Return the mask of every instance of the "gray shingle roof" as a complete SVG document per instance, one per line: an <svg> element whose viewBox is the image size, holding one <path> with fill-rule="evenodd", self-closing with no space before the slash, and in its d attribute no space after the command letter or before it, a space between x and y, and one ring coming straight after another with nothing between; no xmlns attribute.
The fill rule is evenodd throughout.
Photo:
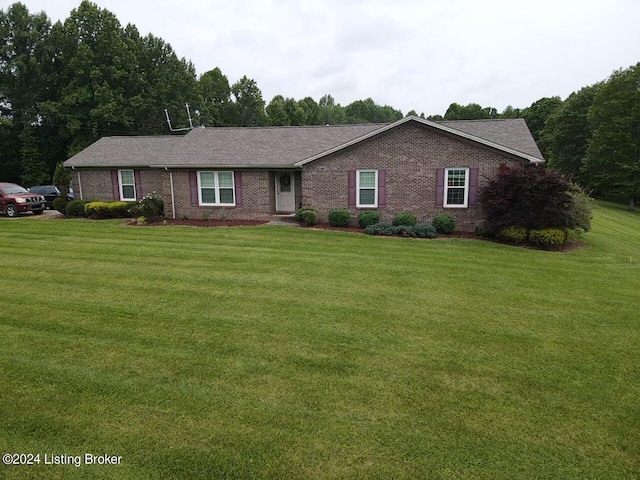
<svg viewBox="0 0 640 480"><path fill-rule="evenodd" d="M532 156L544 161L544 159L533 138L528 128L524 119L493 119L491 120L471 120L441 121L437 123L475 136Z"/></svg>
<svg viewBox="0 0 640 480"><path fill-rule="evenodd" d="M365 124L361 125L350 125L244 128L233 127L194 129L185 137L184 156L176 165L207 165L211 164L236 166L240 165L255 166L290 166L295 163L366 135L380 128L380 124Z"/></svg>
<svg viewBox="0 0 640 480"><path fill-rule="evenodd" d="M524 121L520 119L500 120L432 122L414 117L408 117L392 124L373 124L287 127L223 127L194 129L186 135L176 136L104 137L65 162L67 167L202 167L206 166L227 167L252 167L271 168L299 166L409 121L416 121L427 126L499 149L531 161L544 161Z"/></svg>
<svg viewBox="0 0 640 480"><path fill-rule="evenodd" d="M141 167L148 166L160 158L169 159L174 155L178 156L180 150L174 147L183 142L184 136L166 135L168 136L123 136L103 137L65 162L66 167Z"/></svg>

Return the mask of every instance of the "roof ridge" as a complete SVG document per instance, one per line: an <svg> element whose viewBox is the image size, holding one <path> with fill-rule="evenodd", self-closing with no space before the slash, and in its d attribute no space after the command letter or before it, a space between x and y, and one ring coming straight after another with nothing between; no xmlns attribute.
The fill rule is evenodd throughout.
<svg viewBox="0 0 640 480"><path fill-rule="evenodd" d="M475 119L461 120L463 119L457 120L441 120L433 121L436 123L443 123L448 122L452 123L457 122L479 122L500 121L508 121L519 120L523 120L525 119L518 117L520 118L506 118L484 119Z"/></svg>
<svg viewBox="0 0 640 480"><path fill-rule="evenodd" d="M100 140L105 139L130 139L153 138L184 138L185 135L158 134L154 134L152 135L121 135L105 136L100 138Z"/></svg>
<svg viewBox="0 0 640 480"><path fill-rule="evenodd" d="M272 129L295 129L293 128L302 129L310 129L332 127L342 127L369 126L384 126L389 125L394 122L376 123L370 122L372 123L345 124L331 124L309 125L284 125L280 126L276 125L258 126L215 126L200 128L195 128L188 133L195 131L218 130L225 129L230 130L235 129L252 130L265 129L263 130Z"/></svg>

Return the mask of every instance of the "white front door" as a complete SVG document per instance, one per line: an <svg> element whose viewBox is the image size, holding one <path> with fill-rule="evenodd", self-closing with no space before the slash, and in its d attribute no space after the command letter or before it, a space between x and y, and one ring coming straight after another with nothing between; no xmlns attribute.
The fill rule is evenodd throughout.
<svg viewBox="0 0 640 480"><path fill-rule="evenodd" d="M293 172L285 171L283 172L275 172L275 184L276 206L276 212L291 213L295 211L295 193L294 176Z"/></svg>

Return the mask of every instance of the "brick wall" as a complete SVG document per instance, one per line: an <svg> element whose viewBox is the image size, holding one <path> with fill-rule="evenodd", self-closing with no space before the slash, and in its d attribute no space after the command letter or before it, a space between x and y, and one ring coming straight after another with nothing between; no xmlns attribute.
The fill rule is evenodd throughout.
<svg viewBox="0 0 640 480"><path fill-rule="evenodd" d="M435 215L443 213L453 216L456 220L458 230L470 231L483 220L480 207L463 208L436 208L436 169L443 167L479 167L479 189L486 185L487 179L493 177L501 163L516 164L517 160L488 148L415 124L408 123L305 166L302 172L302 203L319 209L319 221L327 223L329 210L333 208L348 208L348 171L355 169L388 169L387 204L378 208L382 220L389 221L398 213L408 211L416 215L419 222L430 223ZM356 218L361 210L351 208L352 215Z"/></svg>
<svg viewBox="0 0 640 480"><path fill-rule="evenodd" d="M85 169L81 170L73 170L73 178L74 192L78 199L80 199L80 190L82 190L82 199L86 200L107 201L119 200L119 198L114 198L111 173L111 169ZM138 199L145 195L154 191L160 194L163 192L163 170L140 169L141 192L135 192Z"/></svg>
<svg viewBox="0 0 640 480"><path fill-rule="evenodd" d="M110 170L90 170L73 170L73 181L75 198L86 200L110 201L114 200L112 192L113 191Z"/></svg>
<svg viewBox="0 0 640 480"><path fill-rule="evenodd" d="M242 178L242 195L243 205L234 207L200 206L191 204L189 170L172 170L176 208L176 218L183 218L200 219L204 218L217 219L268 220L272 212L272 206L269 192L273 190L269 172L252 170L241 172ZM169 175L166 171L163 180L163 189L165 201L165 214L170 217L172 213L171 204L171 193Z"/></svg>

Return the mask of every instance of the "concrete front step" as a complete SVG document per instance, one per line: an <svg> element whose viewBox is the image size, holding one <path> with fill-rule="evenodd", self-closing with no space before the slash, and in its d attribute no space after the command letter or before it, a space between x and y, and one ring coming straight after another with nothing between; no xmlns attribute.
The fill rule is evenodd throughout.
<svg viewBox="0 0 640 480"><path fill-rule="evenodd" d="M298 226L298 223L295 217L295 212L290 214L277 214L271 215L271 219L269 224L276 225Z"/></svg>

